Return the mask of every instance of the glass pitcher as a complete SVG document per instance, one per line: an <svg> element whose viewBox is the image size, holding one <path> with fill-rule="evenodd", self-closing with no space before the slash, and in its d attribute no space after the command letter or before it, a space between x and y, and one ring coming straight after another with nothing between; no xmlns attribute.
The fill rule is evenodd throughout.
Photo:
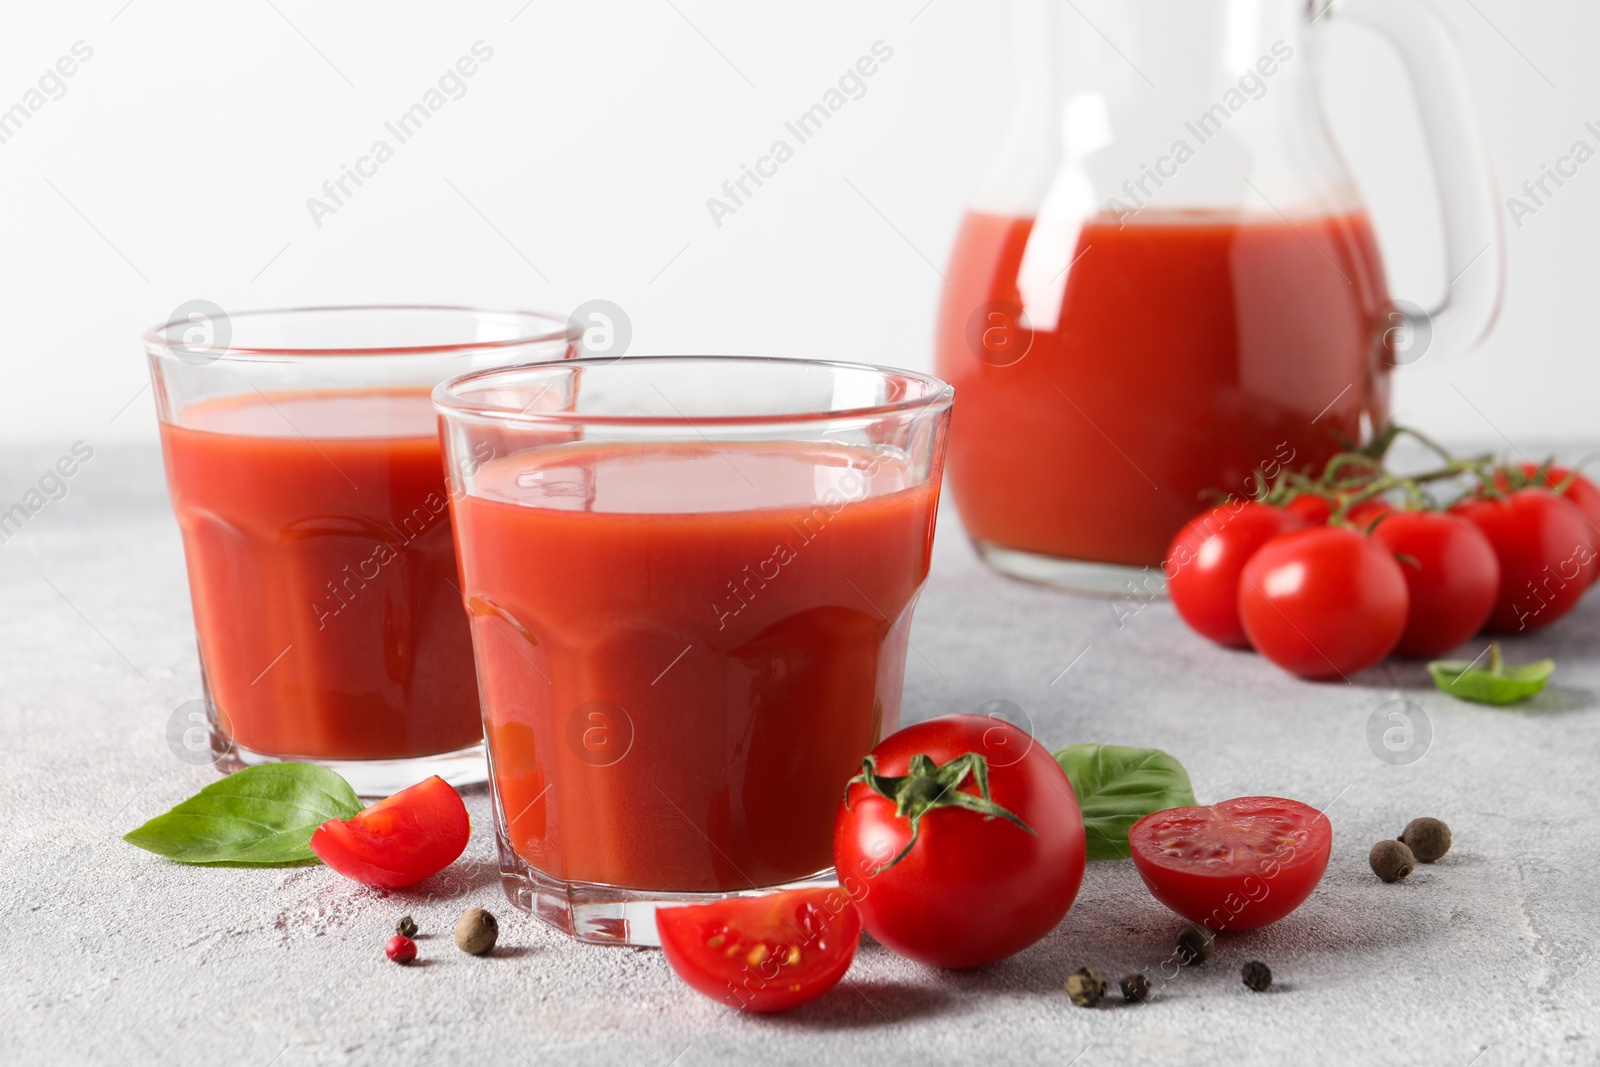
<svg viewBox="0 0 1600 1067"><path fill-rule="evenodd" d="M1487 153L1469 103L1467 73L1443 21L1421 0L1349 0L1330 11L1315 0L1013 0L1018 103L1001 157L963 223L952 256L938 330L937 373L957 388L948 462L952 491L969 534L984 559L1004 573L1087 591L1160 591L1162 559L1175 532L1205 505L1208 490L1241 497L1252 490L1252 472L1318 468L1335 450L1368 437L1387 417L1390 369L1421 354L1466 350L1486 333L1496 315L1502 283L1502 234ZM1317 92L1320 30L1337 19L1358 20L1388 35L1409 67L1440 188L1450 285L1444 303L1430 312L1391 299L1371 222L1326 127Z"/></svg>

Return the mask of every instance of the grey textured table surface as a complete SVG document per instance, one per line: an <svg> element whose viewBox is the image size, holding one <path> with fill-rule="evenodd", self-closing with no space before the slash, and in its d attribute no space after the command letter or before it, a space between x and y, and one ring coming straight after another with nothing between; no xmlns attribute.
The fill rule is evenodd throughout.
<svg viewBox="0 0 1600 1067"><path fill-rule="evenodd" d="M1166 604L1079 599L1005 580L980 568L948 513L913 633L905 706L908 721L1012 699L1051 746L1090 740L1162 746L1186 762L1202 802L1266 792L1328 806L1336 844L1325 881L1305 906L1272 929L1225 938L1215 961L1162 986L1151 1005L1074 1009L1060 990L1067 974L1089 962L1114 975L1156 967L1180 924L1145 892L1129 863L1092 863L1076 905L1054 934L1019 956L973 973L935 973L868 943L840 988L783 1018L740 1017L687 990L655 951L576 945L510 908L498 887L485 793L468 794L476 836L459 865L414 891L380 894L319 868L269 871L184 869L123 844L118 835L212 780L213 771L177 760L164 739L169 714L199 692L181 552L154 449L102 450L0 550L0 908L6 945L0 979L5 1062L257 1064L444 1062L676 1064L914 1062L1330 1064L1600 1062L1600 967L1596 967L1600 780L1600 595L1549 632L1507 643L1513 657L1555 656L1561 665L1552 688L1523 710L1461 705L1432 691L1417 666L1379 666L1345 685L1300 683L1253 656L1220 651L1187 632ZM1401 885L1380 885L1365 865L1369 844L1423 814L1444 817L1456 831L1454 851ZM1430 749L1410 766L1378 760L1366 737L1373 710L1395 698L1419 704L1433 728ZM447 940L455 915L478 904L502 916L502 949L489 960L462 956ZM0 463L0 510L19 498L63 449L11 454ZM381 945L404 911L435 935L420 944L428 965L401 969L383 959ZM1279 984L1265 996L1243 988L1237 967L1251 957L1270 962Z"/></svg>

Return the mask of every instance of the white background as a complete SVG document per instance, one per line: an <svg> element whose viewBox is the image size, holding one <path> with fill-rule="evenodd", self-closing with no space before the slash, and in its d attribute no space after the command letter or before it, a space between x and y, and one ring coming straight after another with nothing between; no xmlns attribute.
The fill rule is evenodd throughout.
<svg viewBox="0 0 1600 1067"><path fill-rule="evenodd" d="M0 307L4 314L0 441L56 444L154 439L155 426L138 334L185 301L204 297L228 308L350 302L461 302L567 311L590 298L614 300L632 316L635 352L744 352L860 359L928 369L940 277L959 216L997 146L1009 99L1006 6L998 0L606 0L475 3L314 3L309 0L143 0L45 4L6 0L0 14L0 109L12 105L79 39L94 55L0 152ZM1472 356L1409 367L1397 379L1397 416L1451 439L1594 443L1596 272L1592 253L1600 223L1600 159L1518 229L1507 214L1510 278L1505 310L1493 339ZM1600 117L1600 5L1576 0L1441 0L1468 56L1504 197L1562 154ZM1443 287L1435 197L1408 88L1394 53L1366 31L1332 25L1327 110L1378 226L1395 295L1429 306ZM735 216L715 227L705 202L881 38L895 58ZM305 204L481 38L494 58L335 215L315 226Z"/></svg>

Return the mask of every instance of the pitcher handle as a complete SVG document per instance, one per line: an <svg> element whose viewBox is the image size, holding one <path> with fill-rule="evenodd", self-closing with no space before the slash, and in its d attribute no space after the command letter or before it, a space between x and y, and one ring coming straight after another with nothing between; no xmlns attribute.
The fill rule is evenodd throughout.
<svg viewBox="0 0 1600 1067"><path fill-rule="evenodd" d="M1451 356L1467 353L1486 337L1498 316L1505 282L1505 238L1498 193L1487 145L1474 111L1468 69L1451 27L1429 0L1341 0L1332 15L1373 27L1391 41L1401 56L1418 103L1441 199L1448 283L1442 304L1428 313L1432 331L1430 348ZM1313 12L1327 0L1312 0Z"/></svg>

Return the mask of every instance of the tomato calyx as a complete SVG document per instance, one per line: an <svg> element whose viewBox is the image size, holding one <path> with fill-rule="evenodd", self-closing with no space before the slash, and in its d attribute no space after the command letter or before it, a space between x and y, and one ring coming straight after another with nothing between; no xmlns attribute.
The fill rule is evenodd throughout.
<svg viewBox="0 0 1600 1067"><path fill-rule="evenodd" d="M1003 818L1037 837L1037 832L1019 817L994 801L990 793L988 761L982 754L969 752L939 765L926 754L913 755L909 762L909 775L889 776L879 774L875 757L871 755L864 757L862 773L851 779L846 787L845 808L850 809L850 786L860 783L896 805L896 816L908 819L911 831L906 845L894 856L873 870L874 875L894 866L910 853L918 841L921 819L928 811L944 808L960 808L978 813L986 818ZM977 795L963 791L961 787L969 778L979 791Z"/></svg>

